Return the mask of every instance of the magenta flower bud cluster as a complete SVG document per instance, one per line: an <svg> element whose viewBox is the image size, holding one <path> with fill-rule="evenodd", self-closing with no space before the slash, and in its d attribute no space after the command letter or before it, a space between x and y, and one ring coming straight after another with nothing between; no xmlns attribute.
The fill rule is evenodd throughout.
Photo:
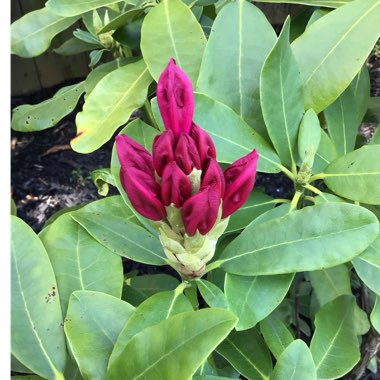
<svg viewBox="0 0 380 380"><path fill-rule="evenodd" d="M121 182L134 208L142 215L151 220L164 222L178 235L184 235L188 238L197 235L207 235L220 221L224 220L243 205L254 187L258 155L255 150L233 163L223 172L216 159L216 149L211 137L193 121L194 109L194 96L191 81L172 58L159 79L157 89L157 100L166 131L156 137L152 147L152 155L142 146L124 134L116 137L116 146L121 168L120 174ZM171 226L174 222L177 227Z"/></svg>

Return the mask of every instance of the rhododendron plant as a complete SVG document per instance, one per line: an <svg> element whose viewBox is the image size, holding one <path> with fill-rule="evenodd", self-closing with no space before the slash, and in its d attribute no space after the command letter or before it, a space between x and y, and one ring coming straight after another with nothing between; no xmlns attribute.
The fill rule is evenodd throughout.
<svg viewBox="0 0 380 380"><path fill-rule="evenodd" d="M216 159L216 149L210 136L200 127L193 122L194 108L194 100L192 84L186 73L177 66L172 58L158 80L157 93L158 104L166 130L154 139L152 155L142 146L127 136L122 134L116 137L116 148L121 165L120 176L121 182L134 208L142 215L155 222L153 226L159 231L160 239L166 254L173 266L185 277L200 277L204 274L205 265L213 256L217 240L227 227L229 216L242 206L254 187L257 163L259 156L255 149L232 164L223 172Z"/></svg>

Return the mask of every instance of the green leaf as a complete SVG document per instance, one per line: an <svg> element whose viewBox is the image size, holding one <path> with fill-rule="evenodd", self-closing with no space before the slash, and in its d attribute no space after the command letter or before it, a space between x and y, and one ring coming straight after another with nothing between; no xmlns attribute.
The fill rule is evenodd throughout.
<svg viewBox="0 0 380 380"><path fill-rule="evenodd" d="M144 61L140 61L118 68L112 71L101 79L87 98L82 112L78 113L76 120L77 128L77 137L71 141L71 145L76 152L83 153L90 153L97 149L111 138L118 127L127 122L130 116L135 109L141 107L146 99L148 87L152 80Z"/></svg>
<svg viewBox="0 0 380 380"><path fill-rule="evenodd" d="M111 5L120 1L118 0L84 0L80 1L74 0L47 0L46 6L52 11L57 14L64 16L72 16L81 14L92 10L98 8ZM130 4L134 4L136 0L129 0L125 2Z"/></svg>
<svg viewBox="0 0 380 380"><path fill-rule="evenodd" d="M10 211L11 215L16 216L17 216L17 206L13 198L11 196L10 201Z"/></svg>
<svg viewBox="0 0 380 380"><path fill-rule="evenodd" d="M196 283L199 291L201 295L209 306L215 308L223 308L228 309L228 302L224 294L221 289L210 281L198 279Z"/></svg>
<svg viewBox="0 0 380 380"><path fill-rule="evenodd" d="M219 377L221 376L205 375L206 376L200 375L202 376L195 376L194 375L193 380L232 380L235 378Z"/></svg>
<svg viewBox="0 0 380 380"><path fill-rule="evenodd" d="M211 98L227 105L265 138L267 134L262 115L260 103L259 78L262 66L266 57L276 41L276 35L272 27L260 9L246 1L240 0L223 7L212 25L211 31L202 62L200 73L197 85L197 91L205 94Z"/></svg>
<svg viewBox="0 0 380 380"><path fill-rule="evenodd" d="M349 372L360 359L360 355L359 344L355 329L354 308L356 304L354 295L343 295L324 305L316 314L315 323L316 329L312 339L310 347L316 368L318 378L323 379L333 379L338 378Z"/></svg>
<svg viewBox="0 0 380 380"><path fill-rule="evenodd" d="M140 49L142 24L145 18L141 17L132 21L128 24L116 30L112 35L113 38L121 44L131 49Z"/></svg>
<svg viewBox="0 0 380 380"><path fill-rule="evenodd" d="M298 138L298 152L301 160L307 163L312 168L314 161L314 157L318 150L321 138L321 134L322 132L317 114L315 113L313 109L308 109L303 118L299 129Z"/></svg>
<svg viewBox="0 0 380 380"><path fill-rule="evenodd" d="M380 162L378 158L380 155L380 145L369 145L356 150L336 159L328 166L324 170L323 177L328 188L338 195L352 200L369 204L380 204L380 189L379 185L380 177Z"/></svg>
<svg viewBox="0 0 380 380"><path fill-rule="evenodd" d="M30 374L33 374L33 372L25 366L18 360L17 360L13 354L11 354L11 371L14 372Z"/></svg>
<svg viewBox="0 0 380 380"><path fill-rule="evenodd" d="M225 163L231 163L245 155L256 149L260 156L258 163L258 171L273 173L279 172L280 161L278 157L271 147L267 144L263 138L251 128L229 107L202 94L195 94L195 109L194 122L209 133L215 143L218 161Z"/></svg>
<svg viewBox="0 0 380 380"><path fill-rule="evenodd" d="M282 217L286 215L290 212L290 203L286 203L278 206L273 209L267 211L259 216L255 219L248 225L246 229L251 231L253 227L268 221L271 220Z"/></svg>
<svg viewBox="0 0 380 380"><path fill-rule="evenodd" d="M372 326L376 329L379 334L380 332L380 297L378 296L376 296L376 300L370 316Z"/></svg>
<svg viewBox="0 0 380 380"><path fill-rule="evenodd" d="M146 328L132 338L127 345L120 356L120 360L114 362L110 367L106 377L107 380L118 379L130 380L136 378L173 380L190 378L216 347L228 334L237 322L236 316L226 310L220 309L204 309L196 311L186 312L171 317L153 326Z"/></svg>
<svg viewBox="0 0 380 380"><path fill-rule="evenodd" d="M128 303L106 294L98 292L88 291L76 291L71 296L64 327L67 338L69 342L71 351L80 369L80 371L84 379L99 380L103 380L107 369L108 360L118 336L123 327L133 313L135 308Z"/></svg>
<svg viewBox="0 0 380 380"><path fill-rule="evenodd" d="M304 82L305 109L312 108L318 113L334 102L337 98L346 88L358 73L367 58L380 35L380 4L378 0L359 0L350 2L344 6L331 12L310 25L302 35L292 43L292 48L298 62ZM344 62L344 68L337 69L337 62Z"/></svg>
<svg viewBox="0 0 380 380"><path fill-rule="evenodd" d="M97 65L102 57L103 53L108 49L102 49L100 50L94 50L90 52L89 56L90 60L89 67L92 68Z"/></svg>
<svg viewBox="0 0 380 380"><path fill-rule="evenodd" d="M96 86L101 79L108 74L113 71L122 66L124 66L130 61L125 58L119 58L109 62L100 65L91 71L87 77L84 82L85 94L85 98L89 97L88 96Z"/></svg>
<svg viewBox="0 0 380 380"><path fill-rule="evenodd" d="M370 84L369 75L367 67L364 67L355 78L348 88L339 96L337 100L328 107L324 112L330 137L334 143L338 154L345 155L354 149L359 126L367 110L370 92Z"/></svg>
<svg viewBox="0 0 380 380"><path fill-rule="evenodd" d="M268 379L272 368L272 364L269 351L266 346L262 338L255 328L244 331L232 331L229 335L217 348L217 352L230 362L242 375L251 380L255 380Z"/></svg>
<svg viewBox="0 0 380 380"><path fill-rule="evenodd" d="M307 345L301 339L297 339L288 346L280 356L272 373L271 372L270 380L282 380L286 379L297 380L315 380L317 379L315 367L311 353Z"/></svg>
<svg viewBox="0 0 380 380"><path fill-rule="evenodd" d="M91 43L85 42L75 37L72 37L64 42L64 43L57 48L53 50L56 53L63 56L67 56L74 55L93 50L103 46L99 43Z"/></svg>
<svg viewBox="0 0 380 380"><path fill-rule="evenodd" d="M336 8L344 5L348 3L353 0L286 0L286 3L293 4L302 4L311 6L315 7L319 6L324 7ZM260 0L260 2L267 3L284 3L284 0Z"/></svg>
<svg viewBox="0 0 380 380"><path fill-rule="evenodd" d="M358 275L367 286L380 297L380 233L374 242L359 256L355 258L352 262L356 271Z"/></svg>
<svg viewBox="0 0 380 380"><path fill-rule="evenodd" d="M189 301L182 293L182 288L179 288L173 291L168 291L155 294L140 304L120 333L110 358L108 367L110 368L114 363L119 361L124 360L121 355L131 338L148 327L156 325L172 316L185 312L192 311L193 309Z"/></svg>
<svg viewBox="0 0 380 380"><path fill-rule="evenodd" d="M283 27L280 35L275 45L265 61L261 72L260 81L260 100L264 118L267 129L272 142L281 160L282 164L295 169L297 140L299 125L304 114L303 95L302 89L303 83L298 67L297 63L291 49L289 42L290 19L288 17Z"/></svg>
<svg viewBox="0 0 380 380"><path fill-rule="evenodd" d="M271 351L277 360L278 360L283 351L293 342L294 338L291 332L286 325L282 319L281 320L275 311L268 316L260 322L260 330L262 333L265 341Z"/></svg>
<svg viewBox="0 0 380 380"><path fill-rule="evenodd" d="M43 8L28 13L23 16L12 24L11 29L11 53L26 58L34 57L39 55L49 48L52 39L59 33L66 29L77 21L80 17L72 17L68 18L57 15L47 8Z"/></svg>
<svg viewBox="0 0 380 380"><path fill-rule="evenodd" d="M267 195L260 190L254 189L247 201L243 205L243 206L230 216L230 219L227 227L224 233L231 232L240 230L244 228L249 224L256 218L267 211L271 209L275 206L275 202L273 198Z"/></svg>
<svg viewBox="0 0 380 380"><path fill-rule="evenodd" d="M108 168L100 168L102 169L98 169L91 172L91 179L95 185L98 190L98 194L104 196L108 195L109 189L109 184L116 186L115 181L110 169Z"/></svg>
<svg viewBox="0 0 380 380"><path fill-rule="evenodd" d="M326 132L322 128L321 130L319 147L315 156L313 167L313 173L319 173L323 171L331 162L337 158L337 154L335 146Z"/></svg>
<svg viewBox="0 0 380 380"><path fill-rule="evenodd" d="M246 228L223 252L221 256L221 265L227 272L246 276L259 275L289 273L318 270L331 267L348 261L363 251L377 236L379 227L378 222L374 214L359 206L341 203L326 203L294 211L283 217L265 222L251 228Z"/></svg>
<svg viewBox="0 0 380 380"><path fill-rule="evenodd" d="M11 380L45 380L41 377L36 375L29 375L25 376L11 376Z"/></svg>
<svg viewBox="0 0 380 380"><path fill-rule="evenodd" d="M62 326L63 322L56 282L53 270L44 246L29 226L19 218L11 216L11 300L11 353L28 368L35 373L47 379L63 380L63 372L66 359L66 345Z"/></svg>
<svg viewBox="0 0 380 380"><path fill-rule="evenodd" d="M100 243L113 252L119 255L141 263L156 265L166 265L166 257L161 244L157 237L153 235L145 229L129 221L125 218L117 215L108 215L100 213L86 212L81 209L70 214L74 220L80 224L93 237Z"/></svg>
<svg viewBox="0 0 380 380"><path fill-rule="evenodd" d="M349 270L346 265L342 264L331 268L324 269L317 271L313 271L309 273L311 283L315 294L319 304L322 306L327 303L342 295L348 295L352 294L351 289Z"/></svg>
<svg viewBox="0 0 380 380"><path fill-rule="evenodd" d="M270 314L282 301L286 295L292 282L294 275L290 274L271 276L239 276L227 273L225 281L225 294L227 298L230 310L239 317L239 321L236 327L237 330L245 330L254 326Z"/></svg>
<svg viewBox="0 0 380 380"><path fill-rule="evenodd" d="M151 107L154 119L160 131L165 131L165 129L166 129L164 124L162 118L158 105L157 97L155 97L151 99Z"/></svg>
<svg viewBox="0 0 380 380"><path fill-rule="evenodd" d="M165 68L169 62L170 58L174 58L178 66L181 67L190 78L194 85L198 77L202 57L206 43L206 39L204 35L203 30L188 6L179 0L164 0L149 11L144 20L141 33L141 50L145 61L153 78L157 81L161 73ZM160 46L160 54L157 54L157 47Z"/></svg>
<svg viewBox="0 0 380 380"><path fill-rule="evenodd" d="M124 128L121 130L120 134L124 134L130 137L135 141L139 143L145 147L149 152L151 152L154 139L160 132L145 123L140 119L136 119L130 123ZM116 185L126 204L135 215L138 220L150 231L155 235L158 233L151 227L150 220L146 218L141 215L134 209L129 200L127 195L122 186L120 180L120 168L121 166L118 157L116 149L116 145L115 143L112 150L111 165L111 172L114 177Z"/></svg>
<svg viewBox="0 0 380 380"><path fill-rule="evenodd" d="M136 276L126 280L126 284L133 287L133 288L142 293L147 297L149 297L159 292L169 290L173 290L179 285L179 281L174 277L166 274L161 273L159 274L152 274L148 275Z"/></svg>
<svg viewBox="0 0 380 380"><path fill-rule="evenodd" d="M54 126L64 117L69 114L74 110L79 99L84 91L84 82L80 82L80 83L61 88L53 97L35 105L24 104L15 108L12 113L12 129L17 131L24 132L40 131Z"/></svg>
<svg viewBox="0 0 380 380"><path fill-rule="evenodd" d="M62 310L65 315L71 293L77 290L90 290L103 292L114 296L120 298L123 284L123 269L120 257L116 255L99 243L81 226L72 219L69 213L61 216L46 229L41 232L40 237L47 251L54 270L57 281Z"/></svg>
<svg viewBox="0 0 380 380"><path fill-rule="evenodd" d="M82 30L78 28L72 34L78 39L84 42L92 44L100 44L100 41L98 37L87 31Z"/></svg>
<svg viewBox="0 0 380 380"><path fill-rule="evenodd" d="M121 14L113 19L102 28L98 33L99 34L100 34L115 30L128 24L136 17L142 13L143 9L139 7L135 8L133 8Z"/></svg>

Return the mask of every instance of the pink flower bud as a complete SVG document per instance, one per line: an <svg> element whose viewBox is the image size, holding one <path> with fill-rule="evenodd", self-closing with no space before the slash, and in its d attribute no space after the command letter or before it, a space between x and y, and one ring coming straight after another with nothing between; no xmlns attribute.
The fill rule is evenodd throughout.
<svg viewBox="0 0 380 380"><path fill-rule="evenodd" d="M144 172L153 173L153 168L152 157L148 151L144 147L133 140L129 137L123 134L116 136L116 148L119 160L123 168L127 168L132 167L136 168Z"/></svg>
<svg viewBox="0 0 380 380"><path fill-rule="evenodd" d="M169 130L164 132L161 134L155 137L152 150L153 154L153 164L157 174L161 177L165 167L169 162L174 161L174 151L175 141L173 133Z"/></svg>
<svg viewBox="0 0 380 380"><path fill-rule="evenodd" d="M134 167L123 168L122 166L120 173L120 178L122 185L128 196L134 208L142 215L149 219L157 221L166 218L166 211L160 199L160 186L155 180L153 174L142 171Z"/></svg>
<svg viewBox="0 0 380 380"><path fill-rule="evenodd" d="M183 203L189 198L190 198L192 193L192 189L190 181L183 171L179 168L175 161L171 161L164 169L161 181L161 191L163 203L166 207L173 203L178 208L182 207Z"/></svg>
<svg viewBox="0 0 380 380"><path fill-rule="evenodd" d="M201 162L201 167L203 168L209 158L216 159L216 151L215 146L210 136L202 129L193 122L191 130L190 135L195 142L198 150Z"/></svg>
<svg viewBox="0 0 380 380"><path fill-rule="evenodd" d="M201 169L200 163L200 159L196 144L190 136L184 133L181 133L178 139L177 145L175 151L175 158L178 165L186 174L190 174L194 167L198 169Z"/></svg>
<svg viewBox="0 0 380 380"><path fill-rule="evenodd" d="M191 81L188 77L176 64L175 60L172 58L167 66L160 76L157 87L157 99L164 124L167 130L172 130L175 136L178 137L181 132L189 133L191 127L194 110L194 101L193 90Z"/></svg>
<svg viewBox="0 0 380 380"><path fill-rule="evenodd" d="M218 162L214 159L210 158L206 165L206 169L203 170L202 176L201 189L207 186L216 186L219 190L220 197L222 198L224 194L225 188L225 181L223 172Z"/></svg>
<svg viewBox="0 0 380 380"><path fill-rule="evenodd" d="M219 189L215 186L207 186L185 202L182 209L182 218L186 232L189 236L193 236L197 230L203 235L207 234L212 228L214 226L217 219L220 201Z"/></svg>
<svg viewBox="0 0 380 380"><path fill-rule="evenodd" d="M226 218L242 206L249 196L254 186L257 163L259 156L255 149L252 152L231 164L224 172L224 174L226 185L225 193L223 199L223 207L222 218Z"/></svg>

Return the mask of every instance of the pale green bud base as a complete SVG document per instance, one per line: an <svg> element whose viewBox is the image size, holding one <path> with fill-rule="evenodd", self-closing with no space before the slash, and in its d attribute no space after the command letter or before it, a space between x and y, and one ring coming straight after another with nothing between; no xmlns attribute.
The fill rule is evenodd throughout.
<svg viewBox="0 0 380 380"><path fill-rule="evenodd" d="M194 279L202 277L205 272L207 263L211 260L214 255L218 238L223 234L228 224L229 218L221 219L221 206L220 206L217 220L213 228L207 234L203 235L198 231L192 236L187 235L184 228L181 215L181 211L173 205L166 207L167 215L167 219L153 223L154 228L159 232L159 237L165 253L172 266L179 272L183 279Z"/></svg>

